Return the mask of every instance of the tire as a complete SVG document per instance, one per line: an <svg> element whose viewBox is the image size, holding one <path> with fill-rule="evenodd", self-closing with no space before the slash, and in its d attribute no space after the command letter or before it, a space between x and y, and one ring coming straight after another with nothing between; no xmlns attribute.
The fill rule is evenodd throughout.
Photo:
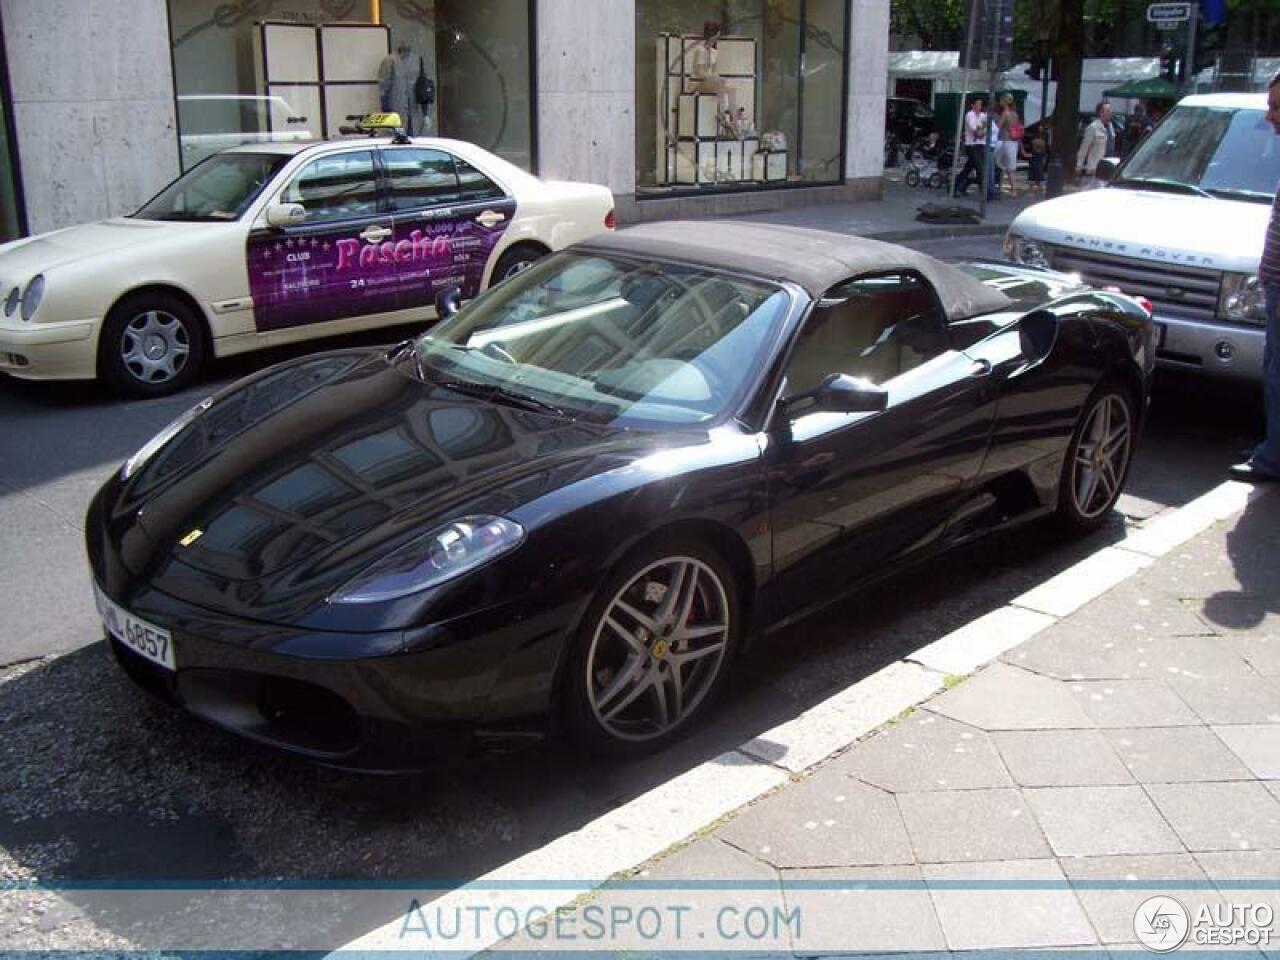
<svg viewBox="0 0 1280 960"><path fill-rule="evenodd" d="M921 182L921 177L919 172L914 169L906 171L905 178L905 182L908 187L915 188L919 186Z"/></svg>
<svg viewBox="0 0 1280 960"><path fill-rule="evenodd" d="M180 298L164 292L139 293L125 298L108 313L99 341L98 368L101 376L116 393L136 397L158 397L181 390L195 379L203 364L206 350L203 325L189 306Z"/></svg>
<svg viewBox="0 0 1280 960"><path fill-rule="evenodd" d="M522 272L547 253L545 249L531 243L519 243L506 250L497 261L490 279L490 287L494 286L508 278Z"/></svg>
<svg viewBox="0 0 1280 960"><path fill-rule="evenodd" d="M945 180L943 174L940 172L935 172L930 175L928 182L928 186L933 189L941 189L945 184Z"/></svg>
<svg viewBox="0 0 1280 960"><path fill-rule="evenodd" d="M1105 523L1123 488L1132 461L1136 422L1133 399L1124 385L1107 380L1091 394L1073 433L1063 465L1059 488L1058 517L1068 527L1081 532L1095 530ZM1104 443L1103 451L1096 450L1100 437Z"/></svg>
<svg viewBox="0 0 1280 960"><path fill-rule="evenodd" d="M572 642L559 690L569 732L579 744L595 754L617 757L638 756L661 748L684 733L695 719L705 715L723 688L741 633L737 584L728 564L710 548L690 538L662 538L636 550L620 563L594 597ZM688 584L692 573L692 593L678 589L669 618L663 615L673 581Z"/></svg>

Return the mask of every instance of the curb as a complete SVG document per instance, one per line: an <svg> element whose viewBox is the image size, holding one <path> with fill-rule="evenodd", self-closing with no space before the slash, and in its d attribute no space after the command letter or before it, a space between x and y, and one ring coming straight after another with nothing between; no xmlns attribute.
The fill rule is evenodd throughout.
<svg viewBox="0 0 1280 960"><path fill-rule="evenodd" d="M937 229L921 228L902 230L891 230L861 235L886 242L905 243L919 240L932 239L940 240L955 239L971 236L1001 236L1009 229L1009 224L959 224L955 225L940 225Z"/></svg>
<svg viewBox="0 0 1280 960"><path fill-rule="evenodd" d="M492 909L498 890L510 901L530 896L517 888L520 881L542 880L537 893L545 907L553 893L557 909L595 891L613 876L645 862L846 749L873 730L919 704L1070 614L1215 524L1236 514L1267 490L1230 480L1187 504L1154 519L1149 525L1099 550L999 608L905 656L785 722L697 766L570 832L432 901L453 910ZM330 957L352 952L421 950L402 936L406 918L399 917L334 950ZM498 941L483 938L451 945L465 957L484 951ZM544 884L548 879L564 880L549 891Z"/></svg>

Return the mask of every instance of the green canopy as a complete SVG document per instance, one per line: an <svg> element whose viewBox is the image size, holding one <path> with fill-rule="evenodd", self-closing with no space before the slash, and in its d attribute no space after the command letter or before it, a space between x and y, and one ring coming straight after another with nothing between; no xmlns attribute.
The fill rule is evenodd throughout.
<svg viewBox="0 0 1280 960"><path fill-rule="evenodd" d="M1179 87L1162 77L1156 77L1128 82L1120 86L1106 90L1103 95L1114 98L1178 100L1182 94Z"/></svg>

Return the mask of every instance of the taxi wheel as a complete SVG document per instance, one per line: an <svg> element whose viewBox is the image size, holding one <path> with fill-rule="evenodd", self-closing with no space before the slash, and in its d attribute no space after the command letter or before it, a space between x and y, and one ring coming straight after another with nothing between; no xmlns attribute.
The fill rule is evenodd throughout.
<svg viewBox="0 0 1280 960"><path fill-rule="evenodd" d="M99 343L99 369L102 377L116 392L129 396L160 396L180 390L195 378L204 360L205 344L202 326L190 307L179 298L162 292L140 294L125 298L108 315Z"/></svg>
<svg viewBox="0 0 1280 960"><path fill-rule="evenodd" d="M528 269L539 259L546 255L547 251L537 245L526 243L521 243L515 245L504 252L497 262L492 275L490 287Z"/></svg>

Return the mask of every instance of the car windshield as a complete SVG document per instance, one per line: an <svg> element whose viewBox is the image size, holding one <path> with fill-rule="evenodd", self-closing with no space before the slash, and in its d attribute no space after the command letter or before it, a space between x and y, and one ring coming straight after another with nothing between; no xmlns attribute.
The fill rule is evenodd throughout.
<svg viewBox="0 0 1280 960"><path fill-rule="evenodd" d="M705 268L582 253L562 253L547 258L491 290L417 340L418 367L423 379L500 402L546 409L570 418L626 426L706 425L737 407L780 335L790 296L774 284L727 275Z"/></svg>
<svg viewBox="0 0 1280 960"><path fill-rule="evenodd" d="M1280 139L1275 136L1261 109L1244 109L1206 106L1178 106L1137 149L1124 167L1115 185L1123 187L1161 189L1271 202L1280 176Z"/></svg>
<svg viewBox="0 0 1280 960"><path fill-rule="evenodd" d="M138 219L180 221L228 221L238 219L289 159L285 154L235 152L216 155L204 161L175 181L133 215Z"/></svg>

